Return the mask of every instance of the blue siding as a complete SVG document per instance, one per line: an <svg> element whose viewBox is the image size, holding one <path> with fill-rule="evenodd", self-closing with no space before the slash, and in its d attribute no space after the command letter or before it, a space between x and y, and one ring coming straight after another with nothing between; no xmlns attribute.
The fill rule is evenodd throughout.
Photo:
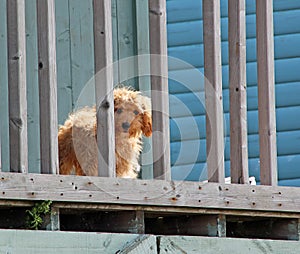
<svg viewBox="0 0 300 254"><path fill-rule="evenodd" d="M168 50L169 56L180 59L188 63L189 65L174 61L169 62L169 73L170 109L172 178L178 180L197 180L206 178L206 146L204 92L204 78L200 75L204 72L202 21L202 1L194 0L187 0L183 5L181 0L168 0L167 4L168 16ZM279 185L287 185L300 186L300 95L300 2L292 0L274 0L275 69L277 130ZM247 44L247 89L249 161L250 174L255 176L259 182L259 150L258 127L257 96L256 48L255 29L255 0L246 0ZM226 176L230 175L229 148L229 100L228 51L228 10L227 1L221 1L222 48L224 115L226 141L225 146L225 158Z"/></svg>

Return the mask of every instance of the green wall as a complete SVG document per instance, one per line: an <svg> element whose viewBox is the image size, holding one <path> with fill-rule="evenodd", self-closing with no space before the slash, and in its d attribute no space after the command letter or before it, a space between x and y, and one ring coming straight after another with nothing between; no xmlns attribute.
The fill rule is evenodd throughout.
<svg viewBox="0 0 300 254"><path fill-rule="evenodd" d="M93 9L92 0L56 0L56 27L57 71L58 101L58 120L59 124L63 124L68 115L76 106L77 101L80 94L87 83L94 76L94 60L93 55L94 51L93 30ZM148 23L146 17L148 17L148 0L112 0L113 55L113 61L136 55L149 52L148 31ZM27 60L27 85L28 119L29 165L29 172L36 173L40 172L39 134L38 80L36 6L36 0L26 0L26 38ZM7 90L7 71L6 18L6 0L0 0L0 98L0 123L2 150L2 171L9 171L8 99ZM121 82L141 90L149 90L150 85L149 77L137 78L127 80L127 73L133 69L134 73L138 74L138 64L136 60L130 65L123 65L115 64L119 67L114 70L114 84Z"/></svg>

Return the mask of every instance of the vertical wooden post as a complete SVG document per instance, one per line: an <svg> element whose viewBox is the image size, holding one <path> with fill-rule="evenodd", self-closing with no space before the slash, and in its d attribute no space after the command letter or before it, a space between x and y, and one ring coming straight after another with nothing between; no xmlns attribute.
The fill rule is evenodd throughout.
<svg viewBox="0 0 300 254"><path fill-rule="evenodd" d="M273 0L266 0L264 1L256 0L256 20L257 42L257 61L258 83L258 98L259 120L260 153L260 180L262 185L277 185L277 157L276 134L275 98L274 73L274 46L273 23Z"/></svg>
<svg viewBox="0 0 300 254"><path fill-rule="evenodd" d="M48 174L58 174L59 169L58 162L58 147L57 132L58 128L57 119L57 84L56 61L56 49L55 16L55 0L36 0L37 14L38 51L38 58L39 94L40 118L40 141L41 163L41 173ZM54 213L50 216L50 230L59 230L59 211L57 208Z"/></svg>
<svg viewBox="0 0 300 254"><path fill-rule="evenodd" d="M219 214L217 219L218 235L220 237L226 237L226 215L222 214Z"/></svg>
<svg viewBox="0 0 300 254"><path fill-rule="evenodd" d="M54 0L36 0L37 10L37 20L38 42L38 60L39 92L40 114L40 141L41 163L41 173L45 173L58 174L58 154L57 127L58 129L57 120L57 87L56 64L55 17Z"/></svg>
<svg viewBox="0 0 300 254"><path fill-rule="evenodd" d="M224 138L223 125L222 78L221 49L221 43L220 12L220 0L203 0L203 20L204 42L204 58L205 82L206 112L206 123L207 159L208 181L224 183Z"/></svg>
<svg viewBox="0 0 300 254"><path fill-rule="evenodd" d="M114 123L113 77L112 62L112 30L111 7L111 0L93 0L94 20L94 47L95 69L95 84L97 112L97 140L99 152L98 161L98 168L99 176L114 177L115 175L115 146Z"/></svg>
<svg viewBox="0 0 300 254"><path fill-rule="evenodd" d="M134 228L134 230L130 232L132 233L141 234L145 234L145 224L144 219L145 221L144 215L144 211L135 211L135 220L130 222L135 225L132 225L132 228Z"/></svg>
<svg viewBox="0 0 300 254"><path fill-rule="evenodd" d="M26 48L25 25L25 4L24 0L7 0L7 34L8 56L8 69L9 101L9 119L10 153L10 172L19 172L24 173L28 172L28 153L27 130L27 118L26 73Z"/></svg>
<svg viewBox="0 0 300 254"><path fill-rule="evenodd" d="M229 61L230 105L230 159L231 179L231 183L249 183L248 162L248 153L247 130L247 108L246 85L246 31L245 8L245 0L229 0L228 4L229 26Z"/></svg>
<svg viewBox="0 0 300 254"><path fill-rule="evenodd" d="M170 145L169 122L169 109L168 86L167 42L166 21L166 0L149 0L149 18L150 40L151 66L152 111L153 127L153 163L154 177L157 179L164 179L169 180L171 179L170 164Z"/></svg>

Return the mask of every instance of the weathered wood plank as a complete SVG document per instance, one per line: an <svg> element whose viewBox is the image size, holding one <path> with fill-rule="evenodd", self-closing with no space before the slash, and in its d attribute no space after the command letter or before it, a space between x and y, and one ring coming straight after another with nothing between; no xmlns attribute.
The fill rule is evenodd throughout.
<svg viewBox="0 0 300 254"><path fill-rule="evenodd" d="M37 0L36 4L37 8L37 20L38 42L38 61L39 91L40 115L40 142L41 164L41 173L50 173L54 174L58 173L58 154L57 131L58 128L57 123L57 85L56 62L56 44L55 37L56 39L55 26L55 13L54 0Z"/></svg>
<svg viewBox="0 0 300 254"><path fill-rule="evenodd" d="M9 106L9 126L10 148L10 171L26 173L28 169L28 154L27 131L27 107L26 84L26 48L25 25L25 0L7 0L7 24L8 68Z"/></svg>
<svg viewBox="0 0 300 254"><path fill-rule="evenodd" d="M36 0L25 0L25 10L26 42L26 56L27 94L27 98L28 138L28 168L31 170L30 173L40 173L40 132L39 109L39 96L38 73L38 68L37 35L37 27L36 4Z"/></svg>
<svg viewBox="0 0 300 254"><path fill-rule="evenodd" d="M260 151L260 166L261 184L270 185L277 185L277 157L276 134L275 98L274 63L274 47L273 16L273 0L260 1L256 0L256 19L257 41L257 64L258 86L258 96L259 118Z"/></svg>
<svg viewBox="0 0 300 254"><path fill-rule="evenodd" d="M247 122L247 106L246 83L246 39L245 0L229 0L228 4L229 24L229 72L230 94L230 161L231 183L249 183L248 160Z"/></svg>
<svg viewBox="0 0 300 254"><path fill-rule="evenodd" d="M61 202L57 203L53 203L53 207L56 207L64 209L73 209L111 211L127 211L140 210L144 212L151 213L174 214L212 214L217 215L221 214L224 216L228 215L231 216L252 216L261 217L284 218L299 218L299 213L287 212L258 211L244 210L221 209L188 207L170 206L157 206L149 205L145 206L139 205L117 204L86 203ZM0 200L0 206L31 206L33 201L14 201Z"/></svg>
<svg viewBox="0 0 300 254"><path fill-rule="evenodd" d="M7 18L6 1L0 1L0 56L1 54L0 63L0 91L1 89L0 98L0 115L1 119L0 123L1 129L0 133L1 137L1 142L2 148L1 146L2 164L2 171L9 171L10 164L9 159L9 124L8 101L8 82L7 63L8 65L7 56Z"/></svg>
<svg viewBox="0 0 300 254"><path fill-rule="evenodd" d="M73 95L72 84L73 86L72 73L71 54L73 47L74 42L71 37L70 26L70 11L69 0L56 0L56 6L59 1L59 6L56 10L56 39L57 47L56 45L57 55L56 53L57 61L57 95L58 103L57 101L58 113L58 123L63 124L67 118L70 112L72 112L74 108L73 101L74 96Z"/></svg>
<svg viewBox="0 0 300 254"><path fill-rule="evenodd" d="M185 182L123 179L119 178L83 177L55 175L46 175L30 174L24 175L8 173L0 173L0 183L1 189L0 200L45 200L73 202L79 203L133 205L169 207L185 207L209 209L239 210L251 212L271 212L278 213L282 212L299 213L300 209L300 189L296 187L251 186L251 185L228 184Z"/></svg>
<svg viewBox="0 0 300 254"><path fill-rule="evenodd" d="M217 222L218 236L221 237L226 237L226 215L221 213L218 215Z"/></svg>
<svg viewBox="0 0 300 254"><path fill-rule="evenodd" d="M90 233L76 232L59 232L12 230L0 230L0 253L10 253L15 254L19 253L26 254L36 254L40 253L51 254L59 253L64 254L78 254L85 253L89 254L108 253L117 253L124 248L128 242L134 241L139 235L131 234ZM153 247L156 245L155 236L148 236L149 238L147 242L152 242ZM144 252L147 253L157 253L155 252ZM137 252L128 252L132 254Z"/></svg>
<svg viewBox="0 0 300 254"><path fill-rule="evenodd" d="M166 236L162 236L160 239L160 246L161 254L174 253L205 254L213 254L215 253L226 254L230 253L235 254L245 253L246 254L259 254L263 253L268 254L275 254L288 253L295 254L299 252L300 244L298 241L263 240L251 239L253 240L245 239L219 238L209 237L210 238L196 237Z"/></svg>
<svg viewBox="0 0 300 254"><path fill-rule="evenodd" d="M125 247L118 252L118 254L138 254L142 253L149 254L153 254L157 253L156 238L155 240L154 236L145 235L141 235L132 241L128 243Z"/></svg>
<svg viewBox="0 0 300 254"><path fill-rule="evenodd" d="M119 79L120 83L127 86L131 86L137 89L137 76L138 78L137 58L131 58L136 55L137 37L137 32L135 23L136 21L135 7L134 9L135 1L133 0L126 0L128 1L117 0L117 34L118 56L118 60L129 58L131 57L130 61L118 61L118 71Z"/></svg>
<svg viewBox="0 0 300 254"><path fill-rule="evenodd" d="M203 25L204 47L204 72L206 80L205 81L206 114L207 152L207 162L208 180L211 182L217 182L224 183L224 153L223 112L222 83L221 47L221 40L220 33L221 35L220 18L220 0L203 0Z"/></svg>
<svg viewBox="0 0 300 254"><path fill-rule="evenodd" d="M64 14L69 20L68 27L70 34L69 51L71 64L70 62L68 67L70 67L72 100L73 107L79 107L83 105L90 105L91 101L95 103L93 99L88 97L88 101L84 101L83 97L80 96L87 84L94 75L94 52L93 21L93 0L73 0L68 2L67 0L68 10L65 10ZM58 8L61 8L62 4L60 0ZM65 70L67 66L63 66Z"/></svg>
<svg viewBox="0 0 300 254"><path fill-rule="evenodd" d="M97 140L99 152L98 159L98 168L99 176L115 177L115 146L114 123L113 89L112 50L112 36L111 5L111 1L103 1L93 0L94 22L94 50L95 72L95 84L97 112Z"/></svg>
<svg viewBox="0 0 300 254"><path fill-rule="evenodd" d="M151 78L152 108L153 130L153 162L154 178L170 180L171 179L169 138L170 137L169 130L169 109L168 86L168 71L167 48L166 16L166 1L162 0L149 1L149 30L151 62Z"/></svg>

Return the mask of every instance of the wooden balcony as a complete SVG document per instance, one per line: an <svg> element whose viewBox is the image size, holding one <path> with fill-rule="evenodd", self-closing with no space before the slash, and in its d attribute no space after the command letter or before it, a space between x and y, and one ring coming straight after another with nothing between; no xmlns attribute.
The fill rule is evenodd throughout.
<svg viewBox="0 0 300 254"><path fill-rule="evenodd" d="M224 184L224 155L221 56L219 0L203 0L205 69L207 159L208 183L180 181L172 181L170 171L168 100L166 16L165 0L149 0L149 23L150 53L160 57L150 57L152 102L159 109L153 112L153 131L161 134L153 137L153 158L159 158L153 162L153 180L115 178L114 155L113 100L110 94L113 89L111 7L110 1L93 1L94 13L95 73L103 69L105 79L100 82L96 78L95 93L97 98L105 98L105 101L97 101L97 105L100 110L97 114L99 125L97 132L100 152L104 159L99 161L99 177L58 175L57 134L57 99L54 0L37 0L39 96L40 125L41 141L40 145L41 161L41 174L31 174L28 165L26 80L25 17L24 0L7 0L9 117L10 127L10 172L0 172L0 179L0 228L23 228L27 210L36 203L50 199L52 213L46 217L42 228L54 230L173 235L262 238L292 240L299 240L300 198L300 189L295 187L277 187L276 124L274 94L274 68L272 6L272 0L257 1L257 37L260 158L261 185L255 186L249 185L247 135L245 6L245 0L229 0L230 101L231 177L232 184Z"/></svg>

